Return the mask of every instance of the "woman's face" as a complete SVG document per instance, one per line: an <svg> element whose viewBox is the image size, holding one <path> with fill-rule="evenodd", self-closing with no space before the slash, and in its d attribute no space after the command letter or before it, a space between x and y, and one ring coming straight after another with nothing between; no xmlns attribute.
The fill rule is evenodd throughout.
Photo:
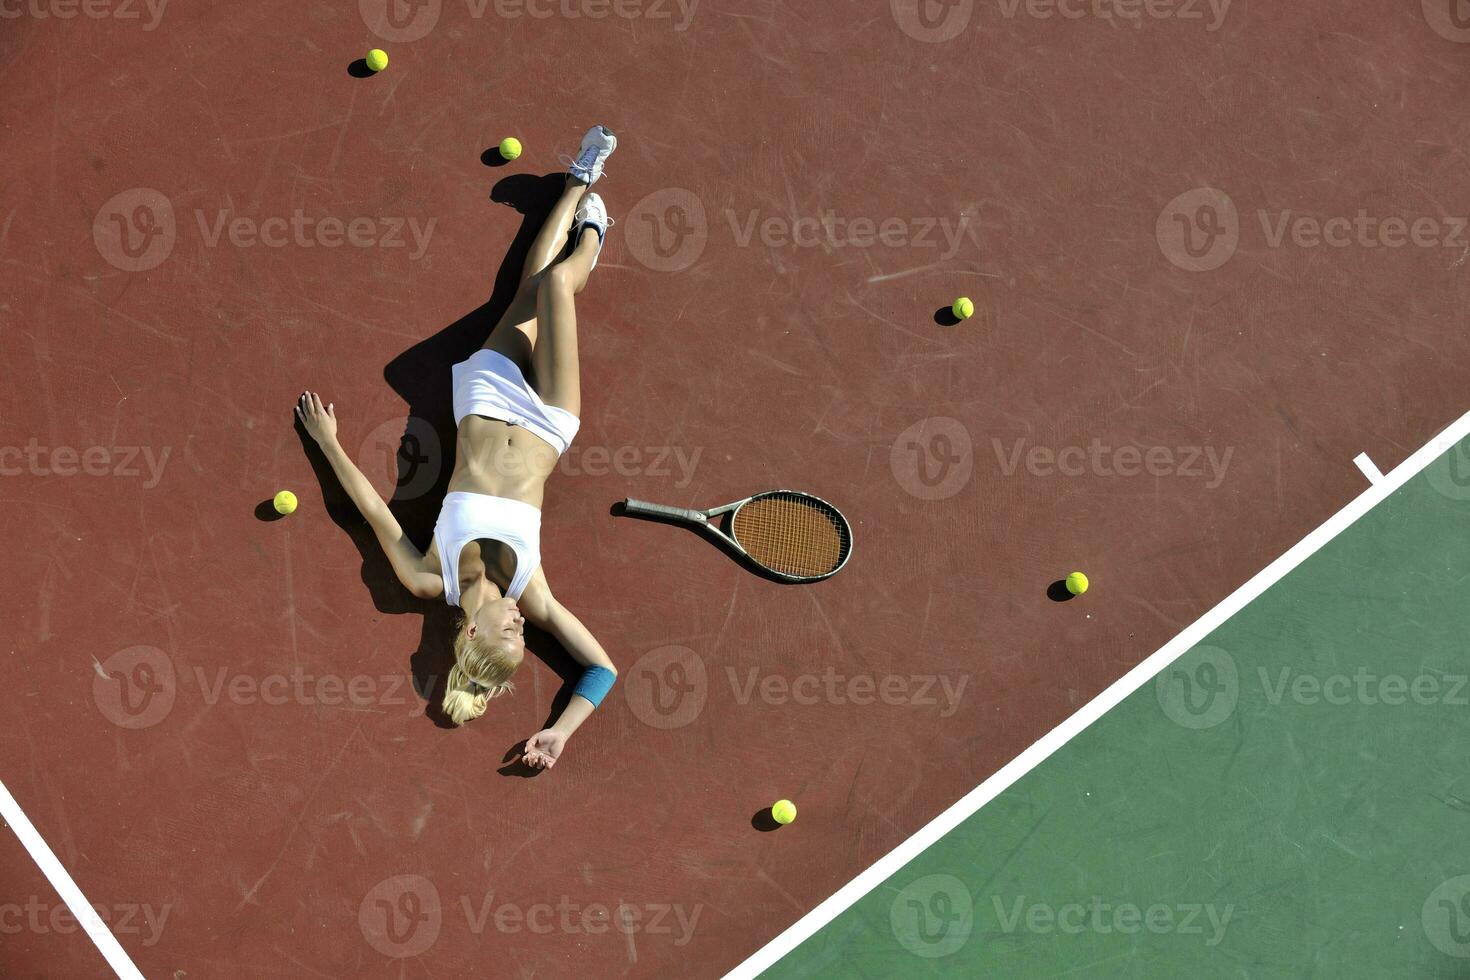
<svg viewBox="0 0 1470 980"><path fill-rule="evenodd" d="M484 603L466 623L467 634L471 637L481 636L508 641L520 648L524 646L524 618L513 599L502 597Z"/></svg>

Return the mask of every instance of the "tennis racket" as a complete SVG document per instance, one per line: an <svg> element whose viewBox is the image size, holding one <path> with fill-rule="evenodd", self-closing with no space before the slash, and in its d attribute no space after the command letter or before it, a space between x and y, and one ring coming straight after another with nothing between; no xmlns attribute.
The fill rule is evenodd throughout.
<svg viewBox="0 0 1470 980"><path fill-rule="evenodd" d="M852 533L848 521L835 506L811 494L775 489L707 510L693 510L627 499L623 502L626 515L657 518L687 524L707 533L762 571L781 581L793 583L813 582L832 576L845 565L852 551ZM723 517L723 529L716 521Z"/></svg>

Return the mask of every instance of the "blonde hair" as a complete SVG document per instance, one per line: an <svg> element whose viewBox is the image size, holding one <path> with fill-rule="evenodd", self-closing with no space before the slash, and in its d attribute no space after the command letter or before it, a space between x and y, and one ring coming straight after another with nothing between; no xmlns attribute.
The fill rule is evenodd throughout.
<svg viewBox="0 0 1470 980"><path fill-rule="evenodd" d="M515 655L518 646L500 637L491 638L482 633L472 638L466 637L461 619L456 628L454 647L455 663L448 676L442 706L445 715L457 726L479 717L485 712L489 700L514 690L510 679L520 665L522 658Z"/></svg>

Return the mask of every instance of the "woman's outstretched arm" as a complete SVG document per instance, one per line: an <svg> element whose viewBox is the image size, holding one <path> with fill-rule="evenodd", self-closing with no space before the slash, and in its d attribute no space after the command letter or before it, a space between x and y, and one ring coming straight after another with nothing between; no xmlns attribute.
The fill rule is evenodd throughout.
<svg viewBox="0 0 1470 980"><path fill-rule="evenodd" d="M317 442L342 486L373 530L401 583L414 595L421 598L434 598L443 592L442 576L425 568L424 555L409 540L389 508L359 469L342 448L337 438L337 422L333 404L324 407L317 393L305 392L297 402L296 413L306 430Z"/></svg>
<svg viewBox="0 0 1470 980"><path fill-rule="evenodd" d="M522 761L538 768L549 768L555 763L566 741L595 710L598 702L610 687L617 673L615 665L590 630L551 594L542 571L539 567L521 600L522 610L528 621L546 631L584 668L583 680L553 725L529 739Z"/></svg>

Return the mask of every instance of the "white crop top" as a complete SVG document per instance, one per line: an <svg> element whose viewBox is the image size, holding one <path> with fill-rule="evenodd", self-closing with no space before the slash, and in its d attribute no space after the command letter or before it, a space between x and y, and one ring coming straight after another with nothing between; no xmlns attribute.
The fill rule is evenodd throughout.
<svg viewBox="0 0 1470 980"><path fill-rule="evenodd" d="M434 532L440 556L445 599L450 606L458 606L461 598L459 558L464 546L471 540L488 539L504 542L514 551L517 560L514 575L506 590L506 595L515 601L520 598L541 560L539 541L541 520L541 511L531 504L507 498L471 492L455 491L446 495Z"/></svg>

